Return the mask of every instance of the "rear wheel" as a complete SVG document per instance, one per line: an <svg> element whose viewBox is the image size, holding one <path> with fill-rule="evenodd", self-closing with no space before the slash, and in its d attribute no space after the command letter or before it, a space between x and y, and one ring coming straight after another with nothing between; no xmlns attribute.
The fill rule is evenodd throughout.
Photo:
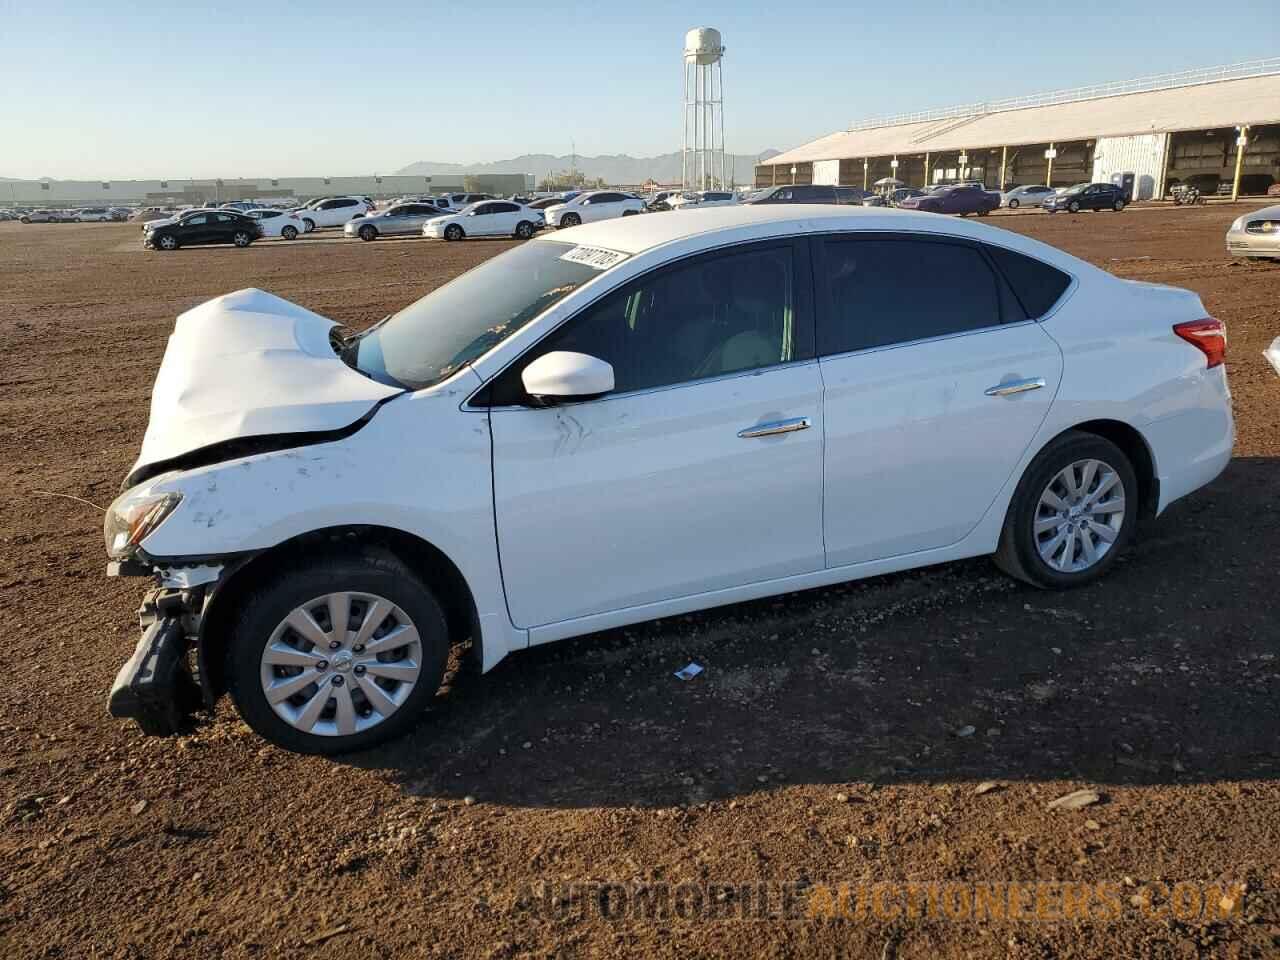
<svg viewBox="0 0 1280 960"><path fill-rule="evenodd" d="M406 732L439 688L448 657L447 627L441 607L429 590L399 559L383 550L372 550L321 559L268 580L246 599L229 641L227 672L231 696L244 720L260 735L283 748L302 753L334 754L366 748Z"/></svg>
<svg viewBox="0 0 1280 960"><path fill-rule="evenodd" d="M1028 466L1010 504L994 561L1008 574L1040 588L1064 589L1088 583L1105 573L1131 539L1138 515L1138 486L1133 467L1123 451L1105 438L1073 430L1052 441Z"/></svg>
<svg viewBox="0 0 1280 960"><path fill-rule="evenodd" d="M304 218L303 220L305 232L309 233L315 230L316 224L311 218Z"/></svg>
<svg viewBox="0 0 1280 960"><path fill-rule="evenodd" d="M520 239L529 239L533 233L533 227L531 223L527 221L522 221L517 224L515 232L515 236Z"/></svg>
<svg viewBox="0 0 1280 960"><path fill-rule="evenodd" d="M247 231L238 231L233 234L232 241L235 246L241 248L247 248L252 242L252 237Z"/></svg>
<svg viewBox="0 0 1280 960"><path fill-rule="evenodd" d="M444 237L446 240L453 241L461 240L465 235L462 227L457 224L451 224L444 230Z"/></svg>
<svg viewBox="0 0 1280 960"><path fill-rule="evenodd" d="M359 228L358 233L359 238L363 241L368 242L375 240L378 235L377 231L372 225L364 225Z"/></svg>
<svg viewBox="0 0 1280 960"><path fill-rule="evenodd" d="M625 210L622 215L624 217L638 215L639 211L633 210Z"/></svg>
<svg viewBox="0 0 1280 960"><path fill-rule="evenodd" d="M281 235L283 239L291 241L296 239L298 236L298 230L290 224L282 228Z"/></svg>
<svg viewBox="0 0 1280 960"><path fill-rule="evenodd" d="M1114 203L1112 209L1116 212L1122 212L1126 205L1124 199L1117 199Z"/></svg>

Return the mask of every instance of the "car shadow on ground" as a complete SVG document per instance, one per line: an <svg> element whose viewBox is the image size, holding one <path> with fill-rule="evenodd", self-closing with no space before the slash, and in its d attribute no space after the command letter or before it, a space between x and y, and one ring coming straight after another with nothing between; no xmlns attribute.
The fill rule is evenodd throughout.
<svg viewBox="0 0 1280 960"><path fill-rule="evenodd" d="M528 806L665 806L723 799L789 784L873 784L999 780L1072 780L1103 784L1175 783L1280 777L1280 650L1271 632L1277 605L1273 558L1280 553L1280 460L1241 459L1210 487L1176 504L1153 522L1103 582L1069 593L1047 593L1012 583L984 558L774 598L609 631L512 655L487 675L457 674L409 738L344 761L385 771L409 793ZM692 661L706 670L685 682L672 674Z"/></svg>

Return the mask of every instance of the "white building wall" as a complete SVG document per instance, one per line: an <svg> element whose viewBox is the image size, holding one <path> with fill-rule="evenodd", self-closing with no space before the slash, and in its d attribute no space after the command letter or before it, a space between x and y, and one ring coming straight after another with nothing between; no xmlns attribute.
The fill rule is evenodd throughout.
<svg viewBox="0 0 1280 960"><path fill-rule="evenodd" d="M821 160L813 162L813 171L812 184L838 185L840 160Z"/></svg>
<svg viewBox="0 0 1280 960"><path fill-rule="evenodd" d="M1094 151L1093 182L1110 182L1112 174L1130 172L1135 174L1134 199L1146 200L1162 196L1168 134L1154 133L1119 137L1102 137L1097 140Z"/></svg>

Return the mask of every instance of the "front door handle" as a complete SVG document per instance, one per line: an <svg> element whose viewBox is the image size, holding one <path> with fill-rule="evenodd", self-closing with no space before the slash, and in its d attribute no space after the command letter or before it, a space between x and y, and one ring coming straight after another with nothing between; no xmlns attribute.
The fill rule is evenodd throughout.
<svg viewBox="0 0 1280 960"><path fill-rule="evenodd" d="M740 438L757 438L777 435L809 429L812 425L810 419L805 417L791 419L760 424L739 431L737 435Z"/></svg>
<svg viewBox="0 0 1280 960"><path fill-rule="evenodd" d="M984 391L986 396L993 397L1006 397L1045 387L1046 383L1045 379L1040 377L1007 382L991 387Z"/></svg>

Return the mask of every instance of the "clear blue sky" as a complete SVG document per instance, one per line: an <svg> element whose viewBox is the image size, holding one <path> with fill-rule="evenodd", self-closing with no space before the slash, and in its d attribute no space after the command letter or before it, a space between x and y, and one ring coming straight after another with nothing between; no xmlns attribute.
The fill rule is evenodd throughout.
<svg viewBox="0 0 1280 960"><path fill-rule="evenodd" d="M390 172L417 159L465 162L503 159L530 152L596 154L654 155L680 145L681 47L685 29L708 24L724 33L727 146L737 153L786 148L842 127L855 118L1259 58L1280 52L1280 1L1246 0L1216 6L1197 0L1126 4L1088 0L1056 5L1015 2L964 3L933 0L852 4L704 3L544 3L268 2L175 3L0 0L0 176L75 178L337 175Z"/></svg>

